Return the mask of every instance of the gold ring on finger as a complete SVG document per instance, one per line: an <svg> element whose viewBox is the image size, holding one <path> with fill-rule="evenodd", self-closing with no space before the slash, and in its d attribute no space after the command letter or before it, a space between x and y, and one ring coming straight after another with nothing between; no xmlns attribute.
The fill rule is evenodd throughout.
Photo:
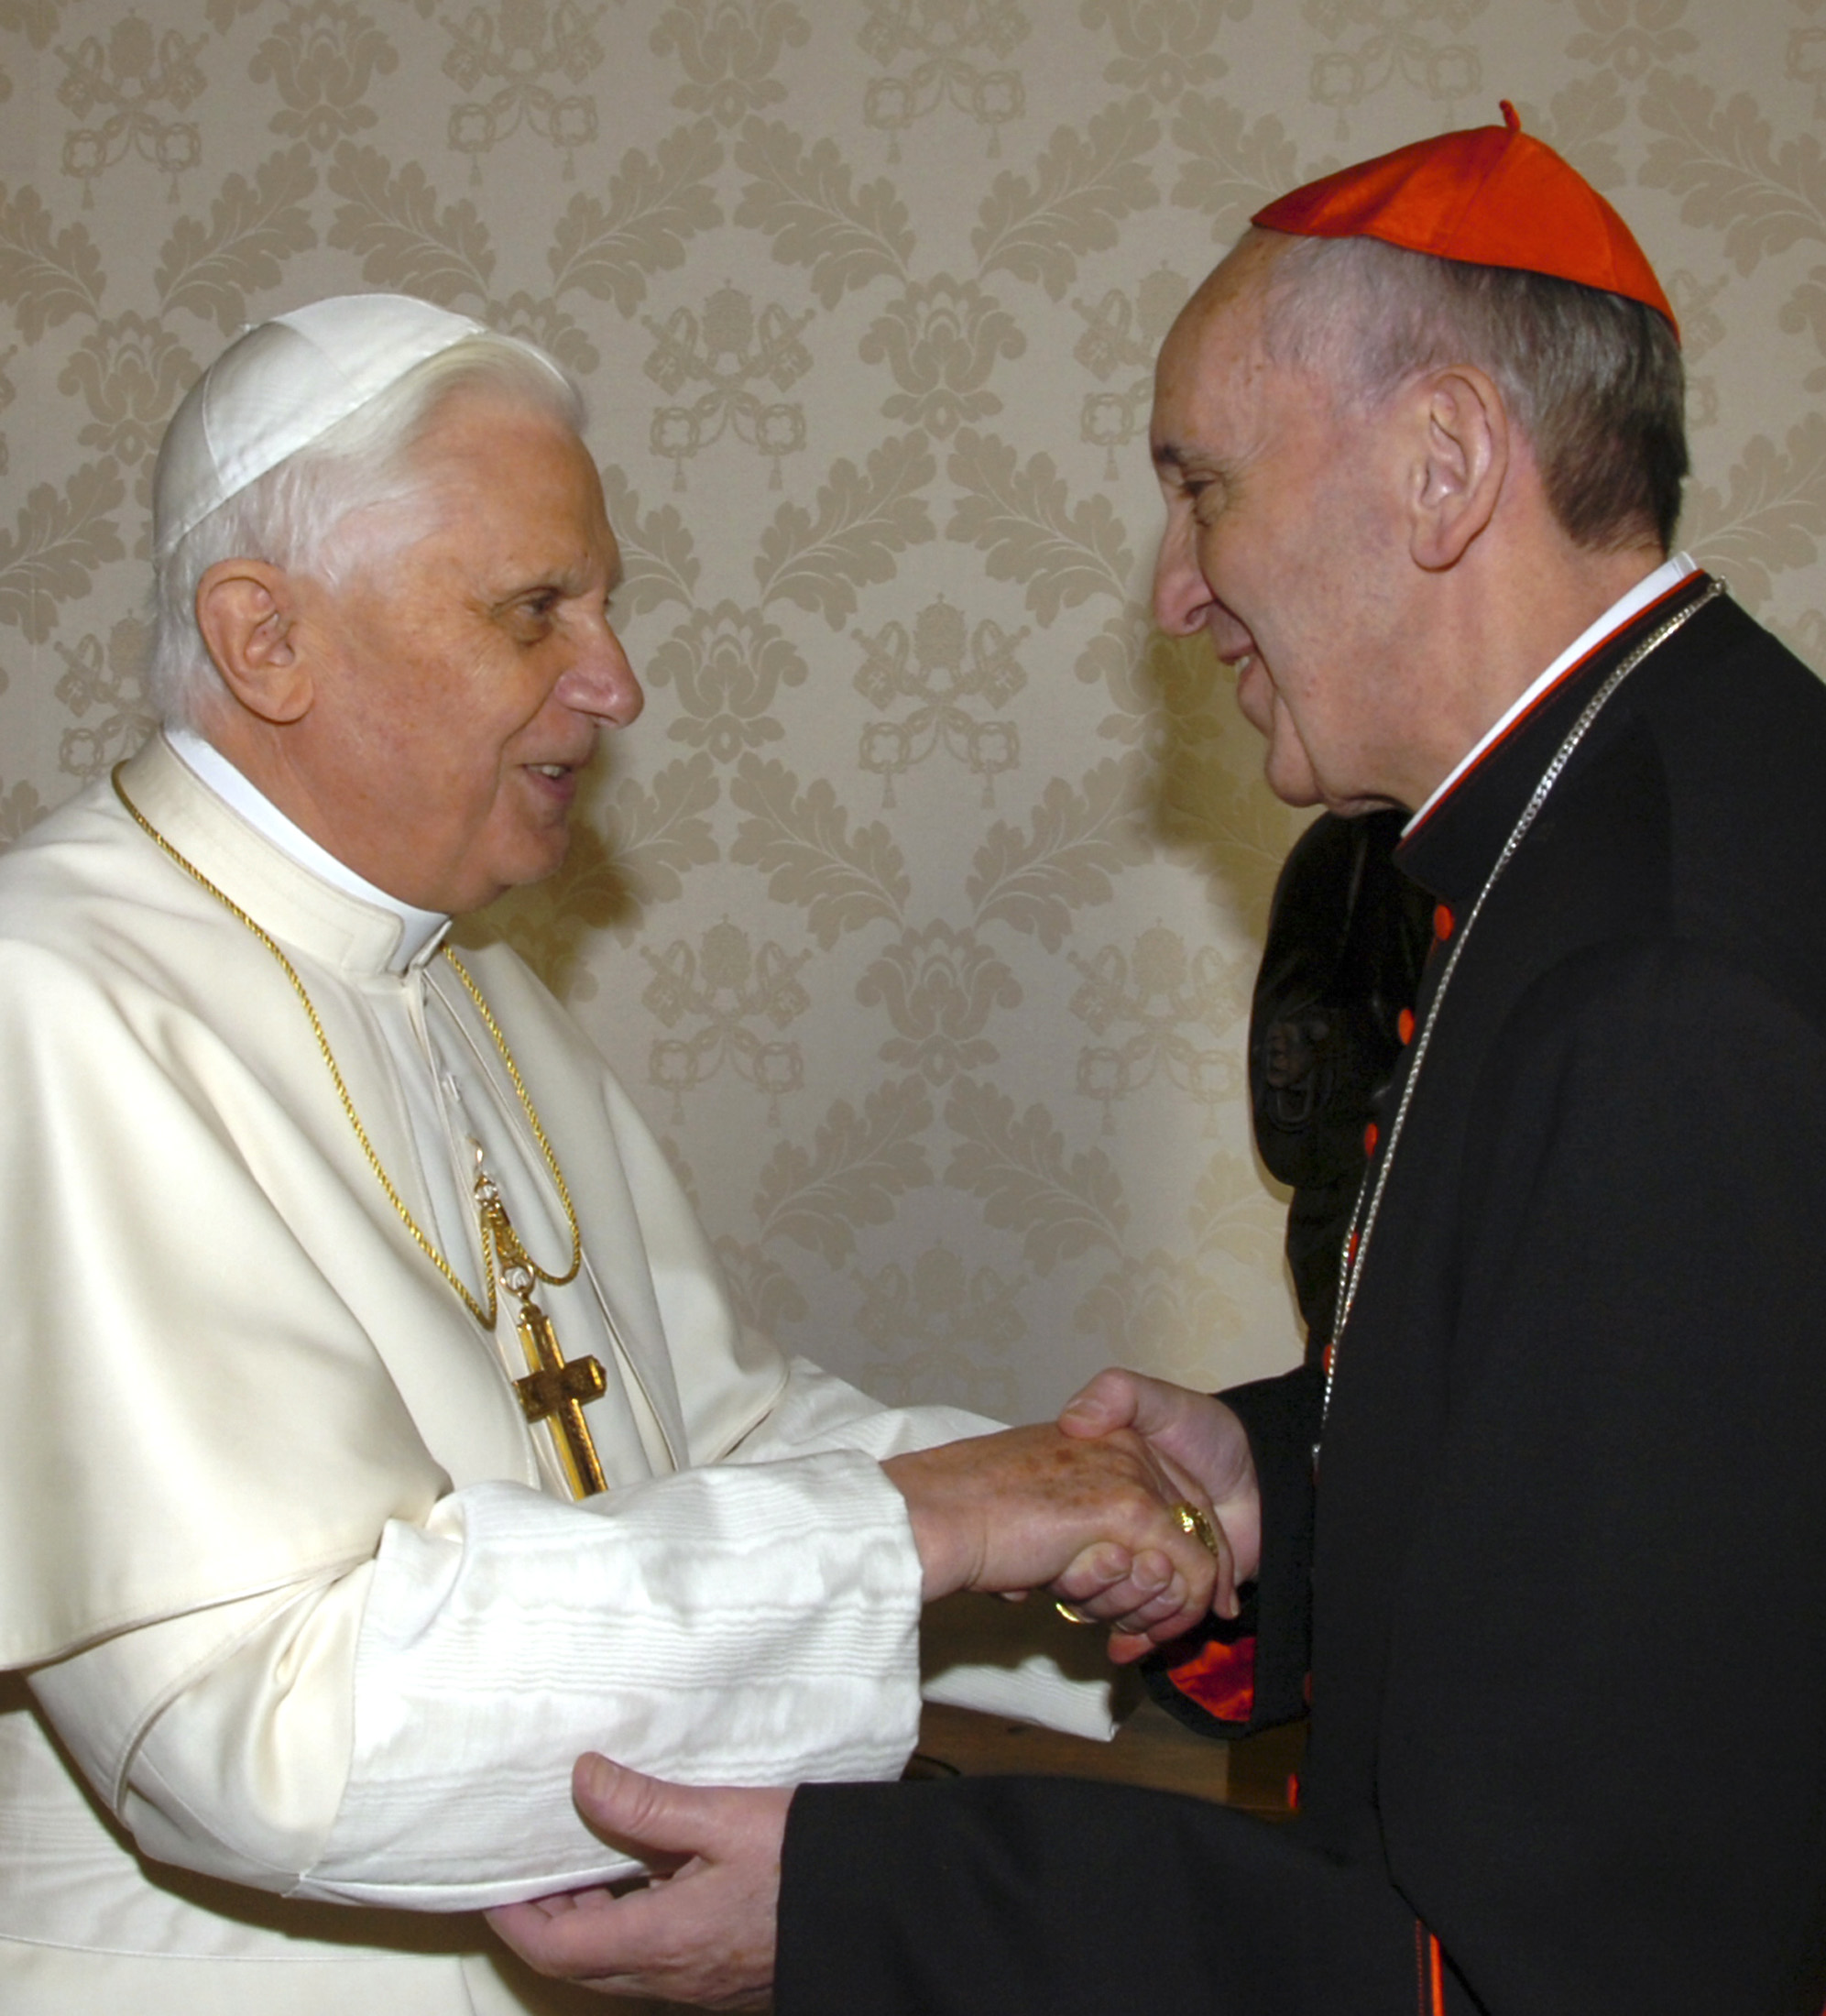
<svg viewBox="0 0 1826 2016"><path fill-rule="evenodd" d="M1220 1556L1220 1546L1217 1532L1210 1518L1189 1501L1181 1499L1172 1507L1173 1513L1184 1532L1197 1539L1201 1545L1216 1559Z"/></svg>

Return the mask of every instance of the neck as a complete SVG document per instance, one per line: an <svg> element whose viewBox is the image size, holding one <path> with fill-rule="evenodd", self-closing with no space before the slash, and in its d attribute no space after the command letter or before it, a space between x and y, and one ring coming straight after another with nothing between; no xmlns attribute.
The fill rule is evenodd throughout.
<svg viewBox="0 0 1826 2016"><path fill-rule="evenodd" d="M334 822L326 817L308 783L292 760L292 743L298 733L296 723L282 727L262 720L225 695L203 710L194 731L228 762L274 806L315 843L341 861L344 856L335 838Z"/></svg>
<svg viewBox="0 0 1826 2016"><path fill-rule="evenodd" d="M450 920L445 915L410 904L377 887L317 843L211 739L190 729L167 727L165 737L186 767L279 850L320 880L399 917L401 928L400 939L388 966L402 971L419 954L441 942Z"/></svg>
<svg viewBox="0 0 1826 2016"><path fill-rule="evenodd" d="M1650 544L1600 554L1574 548L1561 537L1558 551L1534 554L1525 564L1481 571L1456 568L1445 587L1449 605L1442 622L1426 630L1438 676L1434 690L1447 696L1433 717L1437 729L1410 783L1412 807L1424 804L1554 661L1667 557Z"/></svg>
<svg viewBox="0 0 1826 2016"><path fill-rule="evenodd" d="M1460 775L1475 765L1486 749L1503 736L1517 716L1524 713L1585 659L1603 647L1608 638L1627 626L1698 571L1687 554L1678 553L1659 564L1613 602L1564 647L1458 761L1428 795L1416 805L1405 831L1413 831L1440 800L1449 794Z"/></svg>

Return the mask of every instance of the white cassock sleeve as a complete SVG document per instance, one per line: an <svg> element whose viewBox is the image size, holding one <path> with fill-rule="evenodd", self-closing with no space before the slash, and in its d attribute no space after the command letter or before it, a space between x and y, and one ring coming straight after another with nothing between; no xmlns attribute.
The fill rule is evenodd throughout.
<svg viewBox="0 0 1826 2016"><path fill-rule="evenodd" d="M753 1783L894 1776L913 1746L917 1725L920 1569L903 1502L875 1458L994 1426L952 1408L888 1410L799 1360L778 1406L729 1462L639 1484L572 1506L506 1482L469 1485L442 1499L423 1527L389 1521L375 1561L344 1576L225 1609L161 1622L118 1635L32 1675L34 1692L86 1771L150 1856L291 1896L441 1911L466 1910L610 1879L635 1868L584 1828L569 1799L569 1766L585 1748L684 1781ZM1012 1699L1108 1733L1105 1691L1071 1685L1029 1646L1026 1660L994 1657L978 1670L979 1705ZM947 1674L951 1699L974 1693L962 1667Z"/></svg>

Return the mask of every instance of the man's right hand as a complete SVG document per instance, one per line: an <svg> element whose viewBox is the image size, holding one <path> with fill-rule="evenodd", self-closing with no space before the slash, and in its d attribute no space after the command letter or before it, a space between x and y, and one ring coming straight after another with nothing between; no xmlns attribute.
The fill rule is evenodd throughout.
<svg viewBox="0 0 1826 2016"><path fill-rule="evenodd" d="M605 1840L647 1862L655 1873L650 1884L629 1890L596 1888L498 1908L487 1914L495 1931L539 1973L575 1981L599 1994L694 2003L716 2010L764 2009L773 1976L781 1850L792 1788L689 1787L652 1779L592 1754L576 1760L573 1791L580 1814Z"/></svg>
<svg viewBox="0 0 1826 2016"><path fill-rule="evenodd" d="M1012 1594L1043 1587L1094 1621L1108 1623L1133 1641L1118 1655L1132 1658L1197 1626L1213 1608L1229 1616L1236 1608L1229 1548L1214 1521L1215 1554L1183 1522L1176 1509L1184 1503L1208 1517L1205 1494L1189 1474L1150 1448L1145 1437L1119 1429L1097 1438L1067 1436L1053 1426L1037 1424L890 1457L882 1467L907 1500L927 1602L958 1589Z"/></svg>
<svg viewBox="0 0 1826 2016"><path fill-rule="evenodd" d="M1192 1479L1209 1502L1228 1539L1238 1583L1252 1580L1258 1571L1261 1547L1261 1507L1255 1466L1242 1423L1233 1410L1215 1397L1126 1370L1102 1371L1068 1402L1059 1417L1059 1428L1070 1437L1095 1439L1124 1431L1143 1436L1158 1457Z"/></svg>

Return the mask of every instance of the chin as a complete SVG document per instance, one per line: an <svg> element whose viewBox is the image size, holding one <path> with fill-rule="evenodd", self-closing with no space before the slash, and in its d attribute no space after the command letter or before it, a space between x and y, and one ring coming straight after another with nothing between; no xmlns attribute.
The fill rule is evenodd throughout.
<svg viewBox="0 0 1826 2016"><path fill-rule="evenodd" d="M549 847L519 850L512 860L493 862L486 871L477 870L455 889L453 901L443 895L426 899L424 905L457 917L482 910L517 888L533 885L547 879L562 866L568 848L563 845Z"/></svg>
<svg viewBox="0 0 1826 2016"><path fill-rule="evenodd" d="M502 889L527 886L544 881L562 869L571 849L571 833L567 824L528 837L525 846L516 850L514 860L501 864Z"/></svg>
<svg viewBox="0 0 1826 2016"><path fill-rule="evenodd" d="M1278 761L1272 749L1264 765L1264 779L1272 794L1284 804L1296 808L1305 808L1327 803L1326 796L1309 765L1302 761L1291 764Z"/></svg>

